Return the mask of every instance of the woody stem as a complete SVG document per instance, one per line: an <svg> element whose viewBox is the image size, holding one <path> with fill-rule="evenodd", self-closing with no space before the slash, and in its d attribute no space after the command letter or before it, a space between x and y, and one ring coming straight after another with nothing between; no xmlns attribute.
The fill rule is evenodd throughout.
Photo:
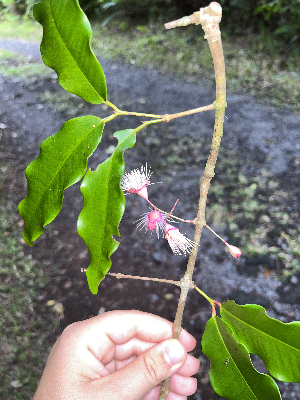
<svg viewBox="0 0 300 400"><path fill-rule="evenodd" d="M223 126L226 104L226 82L224 58L219 24L221 20L222 10L221 6L217 2L212 2L209 6L201 9L191 16L181 20L182 25L186 25L189 23L201 24L205 34L204 38L208 40L209 47L213 58L216 84L216 101L214 102L215 116L215 121L213 138L210 152L203 175L200 187L200 193L197 216L195 222L196 225L194 237L194 242L199 245L203 227L205 224L205 213L207 197L211 179L213 178L215 166L223 133ZM173 326L173 337L178 339L181 331L182 318L188 291L190 287L188 286L181 288L181 293L175 319ZM197 246L192 251L189 258L186 272L184 277L187 281L191 282L197 254L199 246ZM168 394L168 388L169 384L165 380L160 393L160 400L165 399ZM176 22L168 24L167 28L177 27Z"/></svg>

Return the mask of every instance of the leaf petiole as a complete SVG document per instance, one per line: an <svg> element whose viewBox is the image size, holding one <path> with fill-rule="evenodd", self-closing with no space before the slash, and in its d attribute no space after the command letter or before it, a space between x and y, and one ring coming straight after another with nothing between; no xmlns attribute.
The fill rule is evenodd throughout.
<svg viewBox="0 0 300 400"><path fill-rule="evenodd" d="M143 129L145 127L151 124L158 123L158 122L162 122L164 121L160 118L155 120L149 121L144 121L141 125L134 129L134 133L136 133Z"/></svg>
<svg viewBox="0 0 300 400"><path fill-rule="evenodd" d="M158 119L156 118L161 118L161 115L151 114L134 112L130 112L121 110L116 106L114 104L107 100L105 103L107 105L112 108L115 112L115 114L116 116L121 115L126 115L139 116L153 118Z"/></svg>
<svg viewBox="0 0 300 400"><path fill-rule="evenodd" d="M114 111L118 112L120 111L117 106L116 106L112 103L110 101L106 100L105 103L107 106L111 107Z"/></svg>
<svg viewBox="0 0 300 400"><path fill-rule="evenodd" d="M205 297L212 306L215 304L221 304L212 299L207 295L200 289L196 286L194 284L193 289L194 289L200 293L203 297Z"/></svg>

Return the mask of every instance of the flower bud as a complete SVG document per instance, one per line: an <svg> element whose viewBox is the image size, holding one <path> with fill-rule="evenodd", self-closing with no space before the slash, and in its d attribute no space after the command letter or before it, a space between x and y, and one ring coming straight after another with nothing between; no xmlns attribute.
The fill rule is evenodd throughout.
<svg viewBox="0 0 300 400"><path fill-rule="evenodd" d="M226 242L224 240L224 242L228 248L231 255L235 258L239 258L241 255L241 250L239 248L232 245L230 245Z"/></svg>
<svg viewBox="0 0 300 400"><path fill-rule="evenodd" d="M151 231L155 229L156 229L158 223L159 224L162 220L163 218L161 213L160 212L156 210L152 210L148 215L148 229Z"/></svg>
<svg viewBox="0 0 300 400"><path fill-rule="evenodd" d="M137 223L137 228L141 228L139 229L145 228L146 231L149 230L151 231L156 230L157 237L159 238L159 233L160 229L163 233L164 232L165 226L165 221L166 215L162 213L155 209L153 209L150 213L146 213L142 215L142 217L138 220L134 222Z"/></svg>

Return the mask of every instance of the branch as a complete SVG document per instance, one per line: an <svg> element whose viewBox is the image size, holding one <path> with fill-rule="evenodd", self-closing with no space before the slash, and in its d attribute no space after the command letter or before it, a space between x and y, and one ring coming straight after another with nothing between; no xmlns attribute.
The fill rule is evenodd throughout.
<svg viewBox="0 0 300 400"><path fill-rule="evenodd" d="M127 275L120 273L109 273L108 271L107 275L113 276L117 278L117 279L124 278L139 280L149 281L153 281L157 282L173 284L179 286L181 286L181 281L176 281L164 279L154 278L137 276Z"/></svg>
<svg viewBox="0 0 300 400"><path fill-rule="evenodd" d="M111 120L120 115L135 116L139 116L157 119L160 119L159 123L160 122L168 122L172 120L173 119L205 111L212 110L214 109L214 103L209 105L189 110L186 111L173 114L169 114L161 115L142 113L125 111L120 110L117 106L108 101L104 103L112 108L113 108L114 112L115 113L108 117L103 121L107 122Z"/></svg>
<svg viewBox="0 0 300 400"><path fill-rule="evenodd" d="M180 20L169 23L165 25L166 29L173 28L179 26L185 26L191 23L197 24L201 24L205 34L204 38L208 41L214 64L216 87L216 101L214 102L215 114L215 121L213 138L210 152L203 175L200 188L200 193L197 216L195 221L196 227L195 229L194 242L199 245L191 252L188 262L187 269L185 275L186 279L191 282L198 249L200 242L203 227L205 224L205 213L207 197L211 179L213 178L215 166L223 133L223 127L226 104L226 84L225 67L221 37L219 26L222 14L222 9L219 3L213 2L207 7L202 8L197 12L188 17L185 17ZM173 337L178 339L181 329L182 316L189 287L182 287L181 293L173 328ZM168 392L168 382L165 381L160 392L160 400L166 399Z"/></svg>
<svg viewBox="0 0 300 400"><path fill-rule="evenodd" d="M168 122L172 120L173 119L178 118L196 113L199 113L204 111L213 110L214 108L214 103L212 103L212 104L194 109L186 111L173 114L168 114L161 116L163 122Z"/></svg>

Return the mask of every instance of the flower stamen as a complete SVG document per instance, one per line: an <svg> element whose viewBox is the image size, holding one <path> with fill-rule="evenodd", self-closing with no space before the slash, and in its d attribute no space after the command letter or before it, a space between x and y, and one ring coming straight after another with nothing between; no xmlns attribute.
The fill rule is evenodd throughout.
<svg viewBox="0 0 300 400"><path fill-rule="evenodd" d="M121 181L121 188L124 192L131 193L135 193L142 197L148 201L148 195L147 186L151 185L150 180L151 174L150 170L147 170L147 163L146 166L142 166L140 170L136 169L129 173L125 173Z"/></svg>
<svg viewBox="0 0 300 400"><path fill-rule="evenodd" d="M148 229L149 230L151 231L156 230L157 237L159 238L159 233L160 229L163 233L164 232L166 215L165 215L158 211L154 209L149 213L146 213L142 215L142 216L139 220L135 221L137 224L137 228L144 229L145 227L146 233Z"/></svg>
<svg viewBox="0 0 300 400"><path fill-rule="evenodd" d="M179 232L179 229L167 223L165 225L165 238L168 242L174 254L179 255L186 255L186 253L191 253L192 249L196 249L197 245L196 243L189 239Z"/></svg>

